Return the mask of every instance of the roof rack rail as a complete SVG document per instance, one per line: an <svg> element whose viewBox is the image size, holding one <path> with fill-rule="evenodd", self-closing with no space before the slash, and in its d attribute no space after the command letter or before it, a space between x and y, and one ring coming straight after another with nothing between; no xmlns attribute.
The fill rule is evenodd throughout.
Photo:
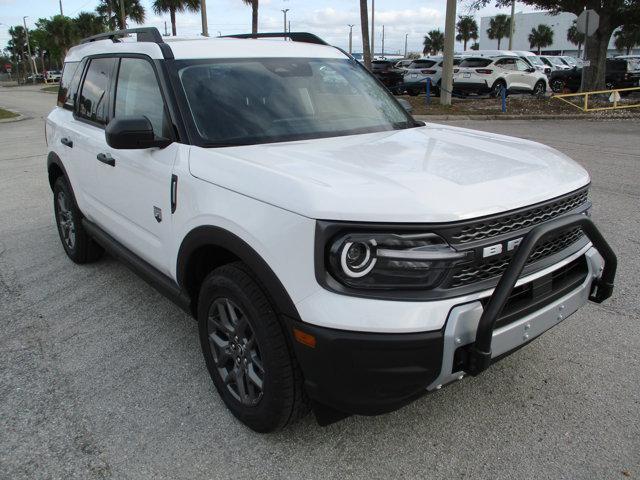
<svg viewBox="0 0 640 480"><path fill-rule="evenodd" d="M82 39L80 43L83 44L101 40L106 40L110 39L114 42L119 42L118 38L127 36L131 34L137 34L137 42L148 42L160 44L165 43L160 33L156 27L144 27L142 28L138 28L118 30L99 34Z"/></svg>
<svg viewBox="0 0 640 480"><path fill-rule="evenodd" d="M252 39L269 38L288 38L296 42L309 43L313 44L326 45L328 46L329 44L317 36L307 32L271 32L269 33L245 34L224 35L224 38Z"/></svg>

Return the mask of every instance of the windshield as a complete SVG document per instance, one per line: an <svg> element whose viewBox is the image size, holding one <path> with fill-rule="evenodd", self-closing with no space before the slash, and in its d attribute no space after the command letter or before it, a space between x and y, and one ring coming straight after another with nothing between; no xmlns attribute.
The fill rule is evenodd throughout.
<svg viewBox="0 0 640 480"><path fill-rule="evenodd" d="M525 56L526 60L530 62L532 65L539 66L545 66L541 59L537 56Z"/></svg>
<svg viewBox="0 0 640 480"><path fill-rule="evenodd" d="M177 61L178 75L197 131L205 146L223 146L246 145L384 131L414 127L416 123L385 89L361 66L349 59L326 59L266 58L262 59L189 60Z"/></svg>
<svg viewBox="0 0 640 480"><path fill-rule="evenodd" d="M570 66L577 66L577 64L576 60L572 57L562 57L565 62Z"/></svg>
<svg viewBox="0 0 640 480"><path fill-rule="evenodd" d="M559 58L555 57L547 57L548 60L555 66L564 67L565 65Z"/></svg>

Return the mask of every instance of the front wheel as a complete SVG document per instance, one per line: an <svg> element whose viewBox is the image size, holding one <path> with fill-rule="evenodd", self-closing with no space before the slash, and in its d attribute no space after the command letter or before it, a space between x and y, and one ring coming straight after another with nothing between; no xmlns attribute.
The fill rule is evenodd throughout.
<svg viewBox="0 0 640 480"><path fill-rule="evenodd" d="M205 278L201 288L198 304L198 317L201 346L210 375L223 401L232 414L254 431L266 433L280 429L299 418L309 410L303 390L302 376L277 316L268 298L247 267L240 261L217 268Z"/></svg>
<svg viewBox="0 0 640 480"><path fill-rule="evenodd" d="M546 85L544 81L538 81L535 85L531 95L533 95L537 97L543 97L546 92Z"/></svg>
<svg viewBox="0 0 640 480"><path fill-rule="evenodd" d="M565 86L563 81L559 79L554 79L551 83L551 90L555 93L562 93L564 90Z"/></svg>

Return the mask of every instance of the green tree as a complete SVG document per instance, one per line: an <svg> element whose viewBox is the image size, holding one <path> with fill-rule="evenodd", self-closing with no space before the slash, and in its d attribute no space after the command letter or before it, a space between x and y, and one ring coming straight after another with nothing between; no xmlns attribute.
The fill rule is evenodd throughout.
<svg viewBox="0 0 640 480"><path fill-rule="evenodd" d="M16 64L22 63L22 71L18 73L26 76L27 69L33 69L33 63L31 59L29 59L26 38L26 33L24 27L20 25L10 27L8 32L10 36L10 38L7 44L7 50L9 51L12 58ZM29 39L29 43L33 52L35 48L34 40L31 36Z"/></svg>
<svg viewBox="0 0 640 480"><path fill-rule="evenodd" d="M43 41L51 58L56 58L60 59L60 63L63 63L68 50L72 46L77 42L79 37L76 24L72 18L61 15L56 15L49 19L41 18L36 23L36 27L44 32L42 36Z"/></svg>
<svg viewBox="0 0 640 480"><path fill-rule="evenodd" d="M152 7L155 13L159 15L166 13L170 13L170 18L172 30L172 35L176 36L177 32L176 25L176 13L181 13L187 10L193 12L199 11L200 7L200 0L155 0Z"/></svg>
<svg viewBox="0 0 640 480"><path fill-rule="evenodd" d="M102 17L107 26L110 30L123 29L127 26L122 24L120 16L120 0L101 0L96 9L97 13ZM125 20L125 25L127 18L139 24L144 22L146 13L144 8L140 2L140 0L124 0Z"/></svg>
<svg viewBox="0 0 640 480"><path fill-rule="evenodd" d="M552 45L554 33L552 29L547 25L543 24L539 24L537 28L533 28L528 36L528 40L530 44L530 48L537 48L538 54L540 54L542 49L548 46Z"/></svg>
<svg viewBox="0 0 640 480"><path fill-rule="evenodd" d="M259 4L259 0L243 0L244 3L252 7L252 33L257 35L258 31L258 22Z"/></svg>
<svg viewBox="0 0 640 480"><path fill-rule="evenodd" d="M444 34L438 29L429 32L424 38L423 45L424 45L423 52L424 55L435 55L444 49Z"/></svg>
<svg viewBox="0 0 640 480"><path fill-rule="evenodd" d="M582 56L581 55L581 48L584 42L585 38L584 34L580 33L577 28L577 22L578 21L574 20L572 25L567 31L567 40L578 47L578 57Z"/></svg>
<svg viewBox="0 0 640 480"><path fill-rule="evenodd" d="M589 90L596 90L604 88L605 80L606 60L609 43L613 33L616 29L624 25L640 25L640 0L611 0L601 1L589 0L585 1L571 0L519 0L522 5L548 11L553 14L564 12L569 12L579 16L586 7L595 10L600 19L598 28L594 34L586 39L587 53L591 66L585 69L585 88ZM481 8L489 4L495 3L499 7L509 7L513 0L471 0L471 7L476 8Z"/></svg>
<svg viewBox="0 0 640 480"><path fill-rule="evenodd" d="M615 41L615 46L618 51L627 51L625 52L628 56L633 47L640 45L640 26L636 25L625 25L614 33Z"/></svg>
<svg viewBox="0 0 640 480"><path fill-rule="evenodd" d="M106 27L104 18L93 12L81 12L74 20L78 36L81 39L105 32Z"/></svg>
<svg viewBox="0 0 640 480"><path fill-rule="evenodd" d="M473 16L469 15L459 16L459 19L456 25L457 32L456 40L463 43L465 52L467 49L467 43L471 40L478 40L478 25Z"/></svg>
<svg viewBox="0 0 640 480"><path fill-rule="evenodd" d="M497 40L498 44L497 47L499 51L501 44L502 38L508 37L510 34L510 30L511 20L509 16L501 14L490 19L490 23L487 32L488 38L492 40Z"/></svg>

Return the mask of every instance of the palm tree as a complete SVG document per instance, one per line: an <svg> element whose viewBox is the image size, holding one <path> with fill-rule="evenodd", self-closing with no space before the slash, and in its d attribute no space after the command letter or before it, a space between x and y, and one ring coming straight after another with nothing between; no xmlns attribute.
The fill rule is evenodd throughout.
<svg viewBox="0 0 640 480"><path fill-rule="evenodd" d="M200 7L200 0L154 0L152 7L156 14L161 15L169 12L172 29L172 35L176 37L176 13L188 10L192 12L197 12Z"/></svg>
<svg viewBox="0 0 640 480"><path fill-rule="evenodd" d="M101 16L91 12L81 12L74 20L79 38L84 38L104 32L106 27L104 20Z"/></svg>
<svg viewBox="0 0 640 480"><path fill-rule="evenodd" d="M120 0L101 0L96 9L98 15L102 16L109 29L113 30L126 28L126 25L122 24L120 16ZM139 24L144 22L146 12L139 0L123 0L125 13L125 24L127 18L131 19L134 22Z"/></svg>
<svg viewBox="0 0 640 480"><path fill-rule="evenodd" d="M59 58L61 63L63 63L68 50L77 42L79 37L77 28L73 19L62 15L57 15L47 19L41 18L36 23L36 27L45 32L44 38L48 46L47 51L49 52L50 58L55 57Z"/></svg>
<svg viewBox="0 0 640 480"><path fill-rule="evenodd" d="M424 55L428 55L430 54L435 55L444 49L444 34L438 29L429 32L424 38L423 45L424 45L423 52Z"/></svg>
<svg viewBox="0 0 640 480"><path fill-rule="evenodd" d="M462 41L464 46L464 50L467 51L467 44L469 40L478 40L478 27L477 23L474 18L470 15L466 15L464 16L460 16L458 21L456 27L458 33L456 37L456 41Z"/></svg>
<svg viewBox="0 0 640 480"><path fill-rule="evenodd" d="M537 28L533 28L530 33L528 37L529 42L532 49L537 48L539 54L541 53L541 49L551 45L553 42L554 31L549 26L544 24L540 24Z"/></svg>
<svg viewBox="0 0 640 480"><path fill-rule="evenodd" d="M254 35L258 33L258 16L259 4L259 0L243 0L244 3L252 7L252 34L255 34Z"/></svg>
<svg viewBox="0 0 640 480"><path fill-rule="evenodd" d="M363 58L365 66L370 70L372 58L370 43L368 21L368 9L367 0L360 0L360 10L361 24L363 47Z"/></svg>
<svg viewBox="0 0 640 480"><path fill-rule="evenodd" d="M577 28L577 20L574 20L572 25L567 31L567 40L578 47L578 57L582 56L581 55L581 47L585 40L584 34L579 32Z"/></svg>
<svg viewBox="0 0 640 480"><path fill-rule="evenodd" d="M625 25L614 33L615 41L615 46L618 51L626 50L626 54L629 55L632 48L640 44L640 29L631 27Z"/></svg>
<svg viewBox="0 0 640 480"><path fill-rule="evenodd" d="M487 30L488 38L492 40L497 39L498 43L497 49L500 50L501 39L510 36L510 29L511 21L510 17L504 14L499 14L501 15L497 15L490 20L489 28Z"/></svg>

